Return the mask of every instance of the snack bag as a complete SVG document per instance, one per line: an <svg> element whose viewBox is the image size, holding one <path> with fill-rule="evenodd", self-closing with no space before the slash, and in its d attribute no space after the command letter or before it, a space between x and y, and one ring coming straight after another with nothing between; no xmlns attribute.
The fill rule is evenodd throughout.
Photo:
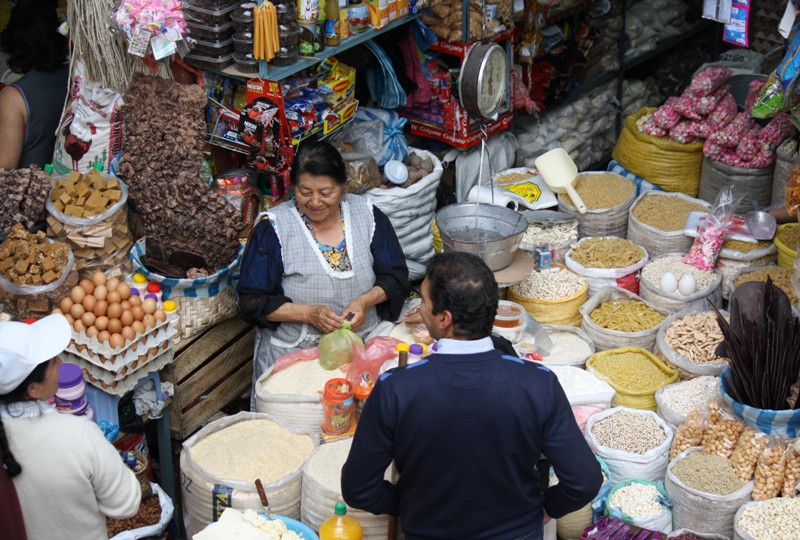
<svg viewBox="0 0 800 540"><path fill-rule="evenodd" d="M744 196L740 194L735 194L731 185L720 190L710 212L698 228L698 234L690 250L681 260L685 263L690 264L703 271L712 272L716 261L722 248L722 246L730 232L735 211Z"/></svg>
<svg viewBox="0 0 800 540"><path fill-rule="evenodd" d="M781 493L786 472L786 454L788 447L787 441L779 437L775 437L761 454L759 455L755 470L754 479L754 489L752 495L753 500L759 501L777 497Z"/></svg>
<svg viewBox="0 0 800 540"><path fill-rule="evenodd" d="M364 348L363 340L351 330L349 321L343 321L341 328L324 335L320 340L318 347L320 366L327 370L333 370L342 366L352 361L354 354L354 347L360 349Z"/></svg>

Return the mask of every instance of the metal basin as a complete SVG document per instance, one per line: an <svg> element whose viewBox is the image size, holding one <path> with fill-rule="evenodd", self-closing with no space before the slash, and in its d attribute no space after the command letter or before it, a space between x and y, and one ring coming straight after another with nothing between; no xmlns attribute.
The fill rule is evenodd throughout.
<svg viewBox="0 0 800 540"><path fill-rule="evenodd" d="M476 254L483 259L492 271L500 270L510 265L528 225L527 219L521 214L505 207L483 203L477 205L477 219L476 215L476 203L459 203L447 206L439 210L436 215L436 222L440 232L445 252L460 251Z"/></svg>

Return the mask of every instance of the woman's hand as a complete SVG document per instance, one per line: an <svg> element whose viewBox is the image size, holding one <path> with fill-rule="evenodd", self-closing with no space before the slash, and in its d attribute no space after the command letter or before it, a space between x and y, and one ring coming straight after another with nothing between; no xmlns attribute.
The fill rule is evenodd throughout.
<svg viewBox="0 0 800 540"><path fill-rule="evenodd" d="M329 333L340 328L343 320L343 318L338 315L327 306L321 305L310 305L307 317L307 322L311 324L324 333Z"/></svg>
<svg viewBox="0 0 800 540"><path fill-rule="evenodd" d="M350 320L351 329L355 330L363 324L366 318L366 313L370 306L367 303L366 299L363 297L357 297L344 309L341 315L344 318L352 314L352 318Z"/></svg>

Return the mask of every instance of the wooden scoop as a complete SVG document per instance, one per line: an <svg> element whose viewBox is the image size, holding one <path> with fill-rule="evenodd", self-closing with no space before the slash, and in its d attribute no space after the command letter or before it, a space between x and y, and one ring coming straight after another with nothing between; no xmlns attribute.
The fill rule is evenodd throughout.
<svg viewBox="0 0 800 540"><path fill-rule="evenodd" d="M535 165L542 177L553 192L561 194L568 194L573 204L581 215L587 213L587 207L575 189L573 185L578 173L577 167L569 155L564 149L559 147L549 151L535 159Z"/></svg>
<svg viewBox="0 0 800 540"><path fill-rule="evenodd" d="M266 512L269 519L274 521L275 517L270 508L268 500L262 483L260 479L256 479L255 484L257 491L263 507Z"/></svg>

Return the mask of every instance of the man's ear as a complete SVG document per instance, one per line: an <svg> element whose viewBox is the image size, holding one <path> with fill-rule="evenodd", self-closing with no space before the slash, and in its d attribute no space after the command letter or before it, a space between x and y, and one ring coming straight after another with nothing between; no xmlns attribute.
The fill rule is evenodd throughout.
<svg viewBox="0 0 800 540"><path fill-rule="evenodd" d="M443 310L442 312L436 315L441 329L444 331L449 328L452 328L453 324L453 317L452 313L448 310Z"/></svg>

